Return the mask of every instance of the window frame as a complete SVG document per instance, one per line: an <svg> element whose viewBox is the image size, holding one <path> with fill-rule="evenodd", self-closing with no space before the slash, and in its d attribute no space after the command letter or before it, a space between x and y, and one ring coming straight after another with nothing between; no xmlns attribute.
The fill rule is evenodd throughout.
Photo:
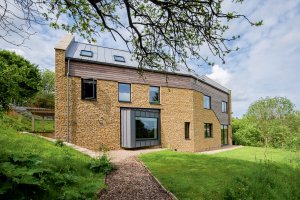
<svg viewBox="0 0 300 200"><path fill-rule="evenodd" d="M184 128L185 140L190 140L191 139L190 136L190 122L184 122Z"/></svg>
<svg viewBox="0 0 300 200"><path fill-rule="evenodd" d="M228 102L224 101L222 101L221 109L222 113L228 113ZM225 107L225 111L223 111L223 104L227 105Z"/></svg>
<svg viewBox="0 0 300 200"><path fill-rule="evenodd" d="M97 80L93 78L81 78L81 99L84 100L97 100ZM84 81L93 81L93 97L84 97L84 83L85 85Z"/></svg>
<svg viewBox="0 0 300 200"><path fill-rule="evenodd" d="M127 103L131 103L132 98L131 97L131 83L118 82L118 102ZM128 101L120 100L120 84L129 85L130 87L129 86L130 90L130 100Z"/></svg>
<svg viewBox="0 0 300 200"><path fill-rule="evenodd" d="M226 142L227 143L223 145L228 145L228 140L229 134L228 136L229 132L228 128L229 128L228 124L221 124L221 139L224 131L225 129L226 131L226 137L227 135L226 140L227 138ZM221 143L223 142L222 140ZM225 128L226 126L226 129Z"/></svg>
<svg viewBox="0 0 300 200"><path fill-rule="evenodd" d="M114 61L119 62L126 63L125 57L123 56L117 55L113 55L114 59ZM119 59L117 58L121 58L121 60Z"/></svg>
<svg viewBox="0 0 300 200"><path fill-rule="evenodd" d="M136 115L135 120L135 137L136 141L152 140L158 140L159 136L159 118L155 117L143 117L139 116L137 117ZM136 122L137 118L142 118L146 119L144 118L148 119L146 118L152 119L156 119L156 136L152 138L137 138L137 131Z"/></svg>
<svg viewBox="0 0 300 200"><path fill-rule="evenodd" d="M160 104L160 99L161 101L160 94L160 87L158 86L154 86L150 85L149 88L149 103L152 104ZM151 101L151 88L158 88L158 92L159 96L158 97L158 101L157 102L153 101Z"/></svg>
<svg viewBox="0 0 300 200"><path fill-rule="evenodd" d="M211 107L211 96L207 95L204 95L203 100L204 101L203 104L204 109L209 109L210 111ZM205 105L205 97L209 97L209 108L206 108Z"/></svg>
<svg viewBox="0 0 300 200"><path fill-rule="evenodd" d="M213 138L213 124L211 123L204 123L204 137L207 138ZM207 131L207 127L205 126L209 125L210 131L210 135L206 134L209 133Z"/></svg>
<svg viewBox="0 0 300 200"><path fill-rule="evenodd" d="M80 56L89 57L93 57L94 54L93 51L87 50L81 50L80 52ZM91 55L85 54L83 53L91 53Z"/></svg>

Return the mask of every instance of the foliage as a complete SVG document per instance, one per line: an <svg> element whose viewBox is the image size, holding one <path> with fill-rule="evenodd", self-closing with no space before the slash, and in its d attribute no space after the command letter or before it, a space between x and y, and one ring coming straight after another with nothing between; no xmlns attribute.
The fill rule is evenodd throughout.
<svg viewBox="0 0 300 200"><path fill-rule="evenodd" d="M63 147L64 146L64 142L61 140L56 140L55 143L55 145L59 147Z"/></svg>
<svg viewBox="0 0 300 200"><path fill-rule="evenodd" d="M9 104L13 101L19 102L23 103L35 94L38 90L40 80L40 76L39 71L37 66L31 63L27 60L13 52L8 51L4 50L0 50L0 86L1 84L0 91L0 109L8 110Z"/></svg>
<svg viewBox="0 0 300 200"><path fill-rule="evenodd" d="M262 25L262 21L256 22L252 22L244 15L236 12L238 4L242 3L244 0L233 0L231 6L231 11L225 11L223 0L199 1L190 0L178 1L172 0L168 1L152 0L113 0L109 1L103 0L98 1L90 0L86 0L72 1L68 0L52 1L30 1L15 1L14 6L24 13L22 17L17 16L9 9L3 11L3 16L0 20L1 24L11 33L19 32L23 33L22 31L15 28L13 19L18 19L29 23L24 23L30 28L31 23L35 22L39 23L43 22L43 17L54 29L62 29L72 33L77 34L91 42L96 42L95 38L100 36L105 32L110 33L115 40L119 39L125 43L130 51L133 52L141 67L148 66L162 68L160 69L171 68L167 71L175 70L177 66L185 64L187 66L189 59L196 59L203 60L211 64L205 56L208 55L200 55L202 48L206 48L210 50L213 56L218 56L223 62L225 56L236 48L232 47L229 42L240 37L237 35L227 37L226 32L229 28L230 22L234 20L238 21L243 19L252 26L257 26ZM10 23L5 22L8 17L13 21ZM7 3L8 0L3 1ZM67 18L68 23L65 22Z"/></svg>
<svg viewBox="0 0 300 200"><path fill-rule="evenodd" d="M170 191L179 199L222 199L232 197L231 199L275 199L291 199L300 199L300 193L298 189L300 186L300 167L295 161L300 156L299 152L297 153L280 149L273 149L269 148L269 151L265 153L265 149L257 147L244 147L235 150L209 155L176 152L172 151L163 151L141 155L140 158L149 169L154 176L159 180L166 189ZM258 196L263 198L250 198ZM257 192L263 193L266 191L264 195Z"/></svg>
<svg viewBox="0 0 300 200"><path fill-rule="evenodd" d="M43 70L45 71L41 71L41 79L39 87L39 92L37 92L35 96L31 99L29 104L31 107L48 108L54 108L55 97L54 93L55 89L54 82L55 84L55 73L49 70Z"/></svg>
<svg viewBox="0 0 300 200"><path fill-rule="evenodd" d="M93 159L90 165L90 169L94 171L95 172L99 172L103 173L107 175L108 174L114 169L114 167L110 161L110 160L107 155L108 154L104 154L97 159Z"/></svg>
<svg viewBox="0 0 300 200"><path fill-rule="evenodd" d="M96 194L98 190L104 187L104 175L101 173L96 173L89 169L89 165L92 160L91 158L66 146L58 147L52 142L30 135L20 134L16 133L16 130L8 126L5 121L0 120L0 199L96 199Z"/></svg>
<svg viewBox="0 0 300 200"><path fill-rule="evenodd" d="M292 102L286 98L280 97L265 97L267 98L262 98L250 105L250 106L245 116L241 119L233 119L233 138L236 144L255 146L269 146L279 148L300 149L300 114L294 110L294 106Z"/></svg>

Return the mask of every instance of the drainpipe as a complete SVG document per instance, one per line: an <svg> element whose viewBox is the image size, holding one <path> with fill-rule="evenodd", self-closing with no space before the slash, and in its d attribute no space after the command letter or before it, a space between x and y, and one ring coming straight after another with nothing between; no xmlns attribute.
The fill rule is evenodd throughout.
<svg viewBox="0 0 300 200"><path fill-rule="evenodd" d="M69 68L70 58L66 58L68 59L67 62L67 141L68 143L70 138L69 137Z"/></svg>

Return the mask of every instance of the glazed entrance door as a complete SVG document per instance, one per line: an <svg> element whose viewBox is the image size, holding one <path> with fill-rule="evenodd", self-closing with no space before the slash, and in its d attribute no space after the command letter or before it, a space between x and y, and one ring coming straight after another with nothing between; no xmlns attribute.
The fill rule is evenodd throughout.
<svg viewBox="0 0 300 200"><path fill-rule="evenodd" d="M223 145L227 145L228 143L228 125L221 125L221 144Z"/></svg>

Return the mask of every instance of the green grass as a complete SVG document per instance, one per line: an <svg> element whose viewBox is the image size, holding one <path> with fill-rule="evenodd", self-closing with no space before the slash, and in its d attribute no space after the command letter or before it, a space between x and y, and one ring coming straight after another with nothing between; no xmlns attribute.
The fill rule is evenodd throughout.
<svg viewBox="0 0 300 200"><path fill-rule="evenodd" d="M299 159L299 153L277 150L269 150L268 157L272 158L272 161L259 160L264 158L264 149L260 148L245 147L243 148L234 150L213 155L205 155L168 151L164 151L141 155L140 158L150 170L154 176L158 178L163 185L180 199L248 199L269 199L285 199L289 198L296 199L300 197L297 192L300 185L300 171L297 167L297 159Z"/></svg>
<svg viewBox="0 0 300 200"><path fill-rule="evenodd" d="M14 115L10 116L3 114L1 117L2 122L6 124L6 126L8 126L17 130L18 131L26 131L31 132L32 130L32 124L31 119L29 119L21 115ZM38 132L54 132L54 126L53 128L54 122L53 120L45 120L44 123L44 128L45 130L42 129L42 120L40 119L35 119L35 131Z"/></svg>
<svg viewBox="0 0 300 200"><path fill-rule="evenodd" d="M3 120L3 115L0 119L0 199L15 199L13 198L21 199L25 196L29 199L28 195L35 199L92 199L96 198L96 194L100 189L104 188L104 175L101 173L96 173L89 169L92 159L85 155L66 146L59 147L52 142L42 139L36 136L18 133L13 127L21 125L11 125L7 124L7 120ZM32 194L33 190L36 194Z"/></svg>

